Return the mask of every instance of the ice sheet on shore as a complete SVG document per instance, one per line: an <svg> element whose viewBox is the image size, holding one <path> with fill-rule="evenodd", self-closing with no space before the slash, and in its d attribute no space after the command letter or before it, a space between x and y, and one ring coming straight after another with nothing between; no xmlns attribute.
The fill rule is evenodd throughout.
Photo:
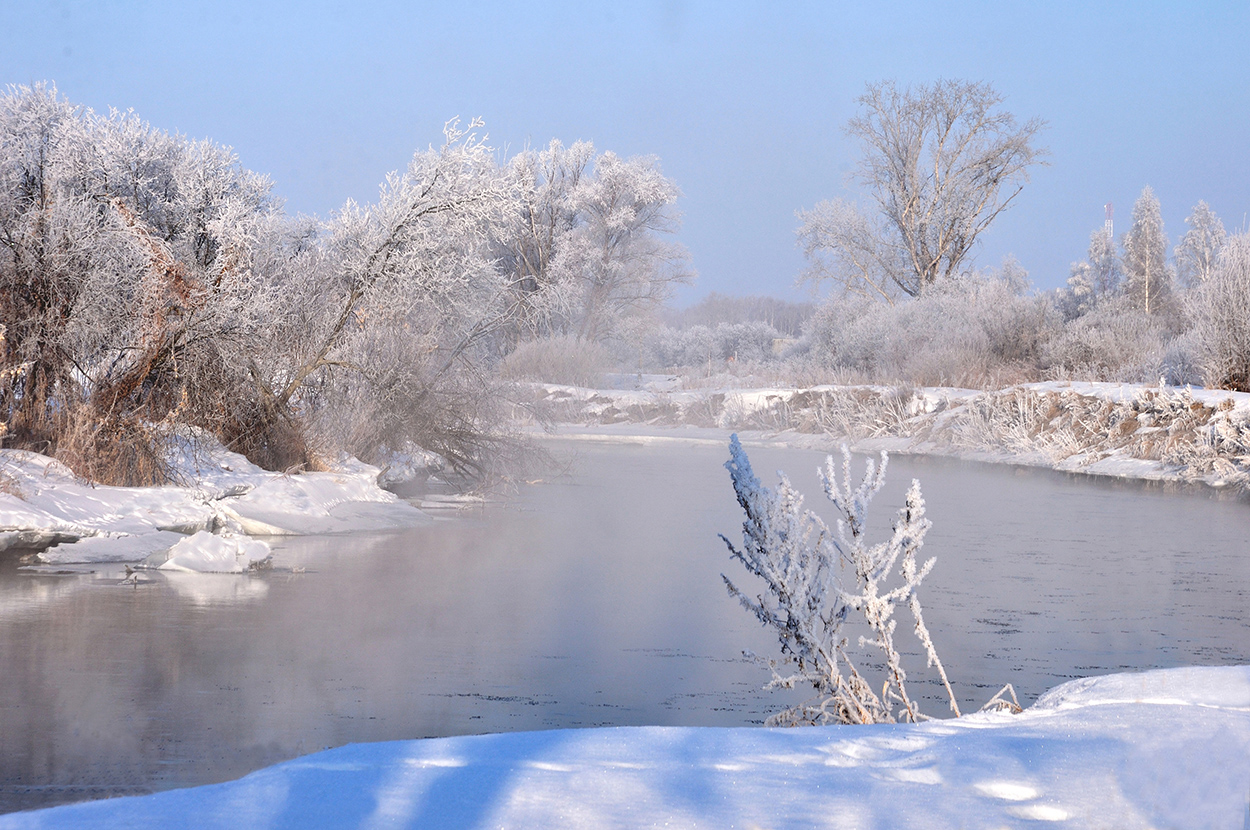
<svg viewBox="0 0 1250 830"><path fill-rule="evenodd" d="M343 459L333 471L287 475L263 470L219 446L199 445L195 451L175 452L172 461L181 486L115 487L82 482L58 461L34 453L0 449L0 463L5 485L0 491L0 550L37 550L55 542L38 556L46 563L136 562L169 550L185 538L205 531L260 535L295 535L375 531L413 526L430 520L425 514L378 486L378 470L353 459Z"/></svg>
<svg viewBox="0 0 1250 830"><path fill-rule="evenodd" d="M1 830L74 827L439 828L1017 827L1021 826L1242 828L1250 792L1250 667L1175 669L1080 680L1055 688L1022 715L981 714L914 725L820 727L792 729L645 727L563 730L351 745L282 763L228 783L0 816Z"/></svg>

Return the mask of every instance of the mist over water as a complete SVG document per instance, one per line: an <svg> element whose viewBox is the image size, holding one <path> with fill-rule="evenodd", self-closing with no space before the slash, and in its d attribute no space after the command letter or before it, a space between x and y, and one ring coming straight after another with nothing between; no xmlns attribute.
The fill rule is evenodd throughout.
<svg viewBox="0 0 1250 830"><path fill-rule="evenodd" d="M776 642L725 593L720 573L750 584L715 534L738 540L742 518L724 469L726 447L674 441L647 445L552 442L556 454L573 458L569 475L527 487L506 502L400 534L279 540L272 572L245 576L145 573L139 585L122 584L120 568L72 575L35 574L0 565L0 810L230 779L284 759L344 743L518 730L615 725L753 725L798 697L760 691L768 672L741 656L742 649L774 655ZM884 535L912 477L920 478L933 526L921 555L939 558L922 591L927 622L965 710L976 708L1009 681L1026 704L1064 679L1124 670L1250 662L1250 511L1243 500L1034 471L901 456L891 458L886 490L873 503L873 538ZM830 518L814 473L824 454L799 450L751 449L756 474L769 486L782 468L817 511ZM946 714L930 673L914 658L909 668L930 715ZM909 638L904 612L899 640Z"/></svg>

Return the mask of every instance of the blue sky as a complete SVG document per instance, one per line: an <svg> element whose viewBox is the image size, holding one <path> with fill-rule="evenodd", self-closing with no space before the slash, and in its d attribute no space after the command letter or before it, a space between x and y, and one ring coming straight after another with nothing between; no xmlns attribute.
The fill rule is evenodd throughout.
<svg viewBox="0 0 1250 830"><path fill-rule="evenodd" d="M1044 117L1051 166L1036 171L1017 204L985 234L976 262L989 266L1014 253L1040 288L1061 285L1111 200L1122 232L1141 187L1151 185L1162 202L1166 227L1174 243L1193 204L1205 198L1231 229L1243 227L1250 207L1250 4L1240 3L904 3L608 3L158 2L0 0L0 84L52 80L69 99L98 109L129 108L159 127L233 146L245 166L270 175L289 210L328 214L349 198L371 202L385 173L403 166L413 150L440 141L442 124L452 116L483 116L494 145L509 149L584 138L621 155L654 154L684 192L682 240L690 250L700 279L678 297L687 303L709 292L804 297L793 283L804 262L794 244L795 210L832 196L855 196L846 179L859 151L841 132L866 82L890 78L906 85L944 77L991 81L1020 118Z"/></svg>

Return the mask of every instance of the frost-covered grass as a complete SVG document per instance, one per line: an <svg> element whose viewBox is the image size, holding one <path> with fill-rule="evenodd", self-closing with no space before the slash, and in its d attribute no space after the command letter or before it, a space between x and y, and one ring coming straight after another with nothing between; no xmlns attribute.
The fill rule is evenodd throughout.
<svg viewBox="0 0 1250 830"><path fill-rule="evenodd" d="M531 386L532 398L520 415L540 422L594 426L614 424L679 425L790 434L826 435L850 441L854 448L942 454L1123 477L1200 482L1215 486L1250 487L1250 393L1117 383L1052 381L1017 385L990 392L937 386L918 388L868 385L660 391L638 390L595 390L546 384Z"/></svg>
<svg viewBox="0 0 1250 830"><path fill-rule="evenodd" d="M17 450L0 450L5 487L0 488L0 550L37 552L37 562L58 565L99 562L137 562L170 570L238 572L266 561L269 549L264 541L248 537L376 530L415 525L427 520L425 515L378 485L379 469L345 458L332 471L287 475L265 471L206 439L173 452L169 461L181 484L156 487L118 487L92 484L74 476L68 468L49 457Z"/></svg>
<svg viewBox="0 0 1250 830"><path fill-rule="evenodd" d="M813 727L800 729L643 727L551 731L349 745L266 768L234 782L0 816L2 830L69 828L307 828L573 828L670 827L693 828L945 828L949 827L1242 828L1250 815L1250 667L1173 669L1078 680L1054 688L1021 714L986 713L918 724Z"/></svg>

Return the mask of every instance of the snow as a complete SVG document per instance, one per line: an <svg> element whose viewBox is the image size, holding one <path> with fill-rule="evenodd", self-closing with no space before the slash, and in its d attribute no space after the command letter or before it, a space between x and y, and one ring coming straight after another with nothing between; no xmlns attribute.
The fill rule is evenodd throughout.
<svg viewBox="0 0 1250 830"><path fill-rule="evenodd" d="M635 827L740 828L1149 827L1242 828L1250 814L1250 667L1171 669L1074 681L1055 688L1022 714L985 713L915 725L837 726L788 729L640 727L548 731L350 745L281 763L233 782L1 816L0 830L73 827L436 828L598 828Z"/></svg>
<svg viewBox="0 0 1250 830"><path fill-rule="evenodd" d="M267 561L271 554L270 547L266 542L232 534L216 535L207 531L200 531L191 536L183 538L163 553L156 554L145 561L145 565L163 570L205 573L242 573Z"/></svg>
<svg viewBox="0 0 1250 830"><path fill-rule="evenodd" d="M1041 393L1070 391L1082 396L1095 397L1117 403L1129 402L1144 391L1159 388L1148 384L1109 382L1048 381L1035 383L1021 384L1019 388L1030 390ZM1229 402L1234 412L1243 412L1250 411L1250 393L1188 386L1183 388L1197 401L1209 407L1216 408L1222 403Z"/></svg>
<svg viewBox="0 0 1250 830"><path fill-rule="evenodd" d="M1250 456L1243 451L1250 434L1250 394L1224 390L1164 387L1133 383L1055 381L1021 384L992 392L950 387L903 388L875 385L699 389L668 393L532 384L539 402L549 406L542 433L578 440L654 441L667 432L685 441L715 438L723 442L735 431L750 445L790 446L829 451L846 441L854 451L952 456L973 461L1050 468L1074 473L1115 478L1250 487ZM1082 422L1079 439L1061 416L1044 423L1024 423L1014 407L1034 407L1047 393L1065 393L1066 402L1108 402L1122 409L1109 419L1102 412ZM1153 399L1161 401L1165 415L1137 412L1137 429L1113 429ZM1178 415L1196 402L1215 412L1209 422L1186 422ZM822 412L822 395L832 395L840 412L831 424ZM840 418L860 425L848 436L835 433ZM1155 433L1159 440L1131 443Z"/></svg>
<svg viewBox="0 0 1250 830"><path fill-rule="evenodd" d="M261 470L243 457L205 440L175 444L171 460L179 486L146 487L112 487L81 481L59 462L34 453L0 449L0 469L5 487L0 488L0 549L37 550L50 542L58 543L37 555L46 564L155 561L154 567L237 572L237 564L263 559L269 554L243 536L299 535L374 531L410 527L430 520L426 515L378 485L379 470L354 459L342 458L332 471L288 475ZM223 541L209 543L206 538L215 534ZM176 548L177 556L165 555Z"/></svg>

